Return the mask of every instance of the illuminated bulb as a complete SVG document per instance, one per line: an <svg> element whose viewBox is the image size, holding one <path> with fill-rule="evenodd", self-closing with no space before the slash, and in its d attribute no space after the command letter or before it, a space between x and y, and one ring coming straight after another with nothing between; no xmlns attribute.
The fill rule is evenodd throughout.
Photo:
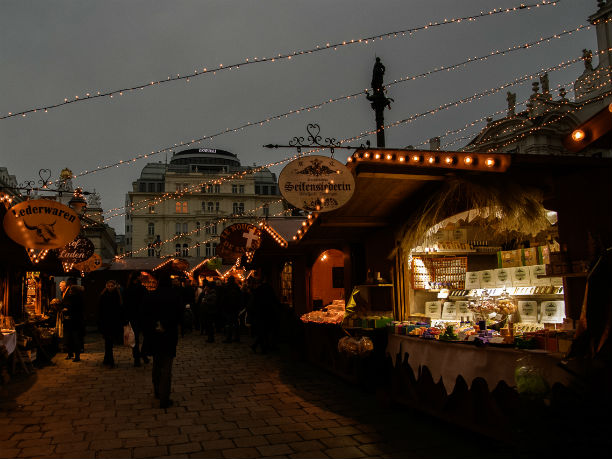
<svg viewBox="0 0 612 459"><path fill-rule="evenodd" d="M584 140L585 136L585 132L583 130L579 129L575 130L574 130L571 135L572 139L576 142L580 142L580 141Z"/></svg>
<svg viewBox="0 0 612 459"><path fill-rule="evenodd" d="M404 156L400 156L399 159L400 162L404 162L405 161L405 157Z"/></svg>
<svg viewBox="0 0 612 459"><path fill-rule="evenodd" d="M386 157L387 160L391 160L392 159L392 155L391 154L387 154Z"/></svg>
<svg viewBox="0 0 612 459"><path fill-rule="evenodd" d="M352 162L353 159L352 156L348 156L350 157L347 157L347 162Z"/></svg>
<svg viewBox="0 0 612 459"><path fill-rule="evenodd" d="M433 164L435 161L435 157L431 156L430 156L427 161L431 164Z"/></svg>
<svg viewBox="0 0 612 459"><path fill-rule="evenodd" d="M464 163L469 166L470 165L473 163L473 158L470 156L466 156L464 159Z"/></svg>
<svg viewBox="0 0 612 459"><path fill-rule="evenodd" d="M493 167L495 164L495 159L491 158L487 158L486 162L485 163L487 167Z"/></svg>
<svg viewBox="0 0 612 459"><path fill-rule="evenodd" d="M445 163L450 165L451 164L453 163L453 158L449 156L448 155L445 159Z"/></svg>
<svg viewBox="0 0 612 459"><path fill-rule="evenodd" d="M369 153L365 153L364 156L364 158L369 158Z"/></svg>
<svg viewBox="0 0 612 459"><path fill-rule="evenodd" d="M420 158L418 155L414 155L413 157L412 155L412 161L415 162L419 162Z"/></svg>
<svg viewBox="0 0 612 459"><path fill-rule="evenodd" d="M380 154L376 153L375 155L375 159L380 159Z"/></svg>

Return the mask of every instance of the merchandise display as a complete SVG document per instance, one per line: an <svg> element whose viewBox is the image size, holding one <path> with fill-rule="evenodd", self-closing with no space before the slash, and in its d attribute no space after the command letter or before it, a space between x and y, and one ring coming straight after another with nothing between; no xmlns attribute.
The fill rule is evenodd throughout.
<svg viewBox="0 0 612 459"><path fill-rule="evenodd" d="M321 310L316 310L305 314L300 317L301 321L306 323L311 322L311 323L330 324L340 324L343 322L345 315L345 304L343 300L334 300L331 304L326 306Z"/></svg>

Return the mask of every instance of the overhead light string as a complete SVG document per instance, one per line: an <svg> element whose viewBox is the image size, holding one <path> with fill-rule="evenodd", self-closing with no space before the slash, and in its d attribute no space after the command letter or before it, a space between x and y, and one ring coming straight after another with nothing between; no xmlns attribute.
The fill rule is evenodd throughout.
<svg viewBox="0 0 612 459"><path fill-rule="evenodd" d="M85 101L103 98L112 98L116 96L122 96L127 93L181 80L188 82L192 79L208 74L237 69L243 66L285 60L324 51L335 50L339 48L359 44L370 44L378 40L409 36L417 32L437 27L458 23L465 21L472 22L484 17L521 11L527 11L545 6L556 6L563 0L544 1L505 8L497 8L487 11L482 11L477 14L438 21L419 26L356 39L346 40L334 44L328 43L308 49L299 50L284 54L280 53L274 57L248 58L242 62L228 65L219 64L212 68L204 67L184 75L168 76L167 78L150 81L133 86L104 92L98 91L94 93L88 92L82 95L71 96L57 103L16 112L9 112L5 115L0 116L0 120L16 117L25 117L29 114L41 112L45 113L56 108Z"/></svg>

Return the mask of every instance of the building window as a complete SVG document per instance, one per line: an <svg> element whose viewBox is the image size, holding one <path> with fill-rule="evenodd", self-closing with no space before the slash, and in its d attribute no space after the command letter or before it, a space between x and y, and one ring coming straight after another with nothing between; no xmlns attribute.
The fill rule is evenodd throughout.
<svg viewBox="0 0 612 459"><path fill-rule="evenodd" d="M206 222L205 230L205 234L210 234L211 232L211 224L210 222Z"/></svg>
<svg viewBox="0 0 612 459"><path fill-rule="evenodd" d="M175 234L177 235L181 233L181 223L177 222L176 224L175 222Z"/></svg>
<svg viewBox="0 0 612 459"><path fill-rule="evenodd" d="M270 193L271 195L275 195L276 193L276 186L272 185L270 187Z"/></svg>
<svg viewBox="0 0 612 459"><path fill-rule="evenodd" d="M211 253L211 243L209 242L208 241L205 245L205 256L208 257L214 256Z"/></svg>
<svg viewBox="0 0 612 459"><path fill-rule="evenodd" d="M178 213L188 213L188 202L186 201L180 202L182 201L176 201L175 208L175 212Z"/></svg>
<svg viewBox="0 0 612 459"><path fill-rule="evenodd" d="M219 194L221 192L220 188L220 184L215 184L214 187L214 193Z"/></svg>
<svg viewBox="0 0 612 459"><path fill-rule="evenodd" d="M150 214L154 214L155 212L155 206L149 205L148 208L148 213Z"/></svg>
<svg viewBox="0 0 612 459"><path fill-rule="evenodd" d="M148 234L149 236L153 236L155 233L155 224L153 223L148 223Z"/></svg>
<svg viewBox="0 0 612 459"><path fill-rule="evenodd" d="M175 207L175 212L177 213L181 213L181 208L182 210L181 204L182 206L181 202L177 201L176 200Z"/></svg>
<svg viewBox="0 0 612 459"><path fill-rule="evenodd" d="M188 202L186 201L182 203L182 213L188 213Z"/></svg>
<svg viewBox="0 0 612 459"><path fill-rule="evenodd" d="M196 246L196 256L199 257L201 256L201 252L200 243L197 243Z"/></svg>
<svg viewBox="0 0 612 459"><path fill-rule="evenodd" d="M239 215L243 213L244 213L244 203L233 202L233 214Z"/></svg>
<svg viewBox="0 0 612 459"><path fill-rule="evenodd" d="M189 248L187 243L183 244L182 253L182 255L186 257L189 256Z"/></svg>
<svg viewBox="0 0 612 459"><path fill-rule="evenodd" d="M208 202L207 204L207 208L208 212L211 212L211 214L214 210L214 203L212 202Z"/></svg>
<svg viewBox="0 0 612 459"><path fill-rule="evenodd" d="M263 207L263 216L267 218L268 216L269 218L269 206L268 204L264 204Z"/></svg>
<svg viewBox="0 0 612 459"><path fill-rule="evenodd" d="M239 194L244 194L245 192L245 186L243 185L239 185Z"/></svg>
<svg viewBox="0 0 612 459"><path fill-rule="evenodd" d="M176 256L180 256L181 254L181 244L176 244L175 249L175 254Z"/></svg>
<svg viewBox="0 0 612 459"><path fill-rule="evenodd" d="M139 185L139 187L138 191L141 192L146 192L146 183L142 182L140 182Z"/></svg>
<svg viewBox="0 0 612 459"><path fill-rule="evenodd" d="M238 192L238 185L234 184L232 186L232 192L233 194L237 194Z"/></svg>
<svg viewBox="0 0 612 459"><path fill-rule="evenodd" d="M220 202L215 202L215 211L218 212L219 212L220 208Z"/></svg>
<svg viewBox="0 0 612 459"><path fill-rule="evenodd" d="M161 182L156 184L156 191L158 192L162 192L163 190L163 185Z"/></svg>
<svg viewBox="0 0 612 459"><path fill-rule="evenodd" d="M155 250L154 245L150 243L147 247L147 255L150 257L154 257L155 255Z"/></svg>
<svg viewBox="0 0 612 459"><path fill-rule="evenodd" d="M213 223L211 226L211 234L216 235L217 233L217 223Z"/></svg>
<svg viewBox="0 0 612 459"><path fill-rule="evenodd" d="M196 224L196 235L199 236L200 236L201 229L201 225L199 221L197 221Z"/></svg>
<svg viewBox="0 0 612 459"><path fill-rule="evenodd" d="M188 223L183 223L182 226L182 233L184 234L188 233Z"/></svg>
<svg viewBox="0 0 612 459"><path fill-rule="evenodd" d="M255 185L255 194L259 195L260 193L261 195L261 189L260 185Z"/></svg>

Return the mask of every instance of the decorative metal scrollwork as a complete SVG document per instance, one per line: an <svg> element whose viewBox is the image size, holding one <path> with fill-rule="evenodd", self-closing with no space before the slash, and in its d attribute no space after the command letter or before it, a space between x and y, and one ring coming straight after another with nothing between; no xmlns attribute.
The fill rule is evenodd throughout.
<svg viewBox="0 0 612 459"><path fill-rule="evenodd" d="M39 171L39 175L40 179L39 182L43 189L44 188L48 188L49 186L52 182L49 180L52 174L50 169L40 169Z"/></svg>
<svg viewBox="0 0 612 459"><path fill-rule="evenodd" d="M314 147L329 148L333 156L334 148L342 146L335 138L329 137L324 138L324 143L320 143L323 138L320 134L320 126L317 124L309 123L306 129L309 135L308 134L307 140L311 143L304 143L305 139L303 136L295 136L289 143L290 146L297 148L298 153L301 152L301 147Z"/></svg>

